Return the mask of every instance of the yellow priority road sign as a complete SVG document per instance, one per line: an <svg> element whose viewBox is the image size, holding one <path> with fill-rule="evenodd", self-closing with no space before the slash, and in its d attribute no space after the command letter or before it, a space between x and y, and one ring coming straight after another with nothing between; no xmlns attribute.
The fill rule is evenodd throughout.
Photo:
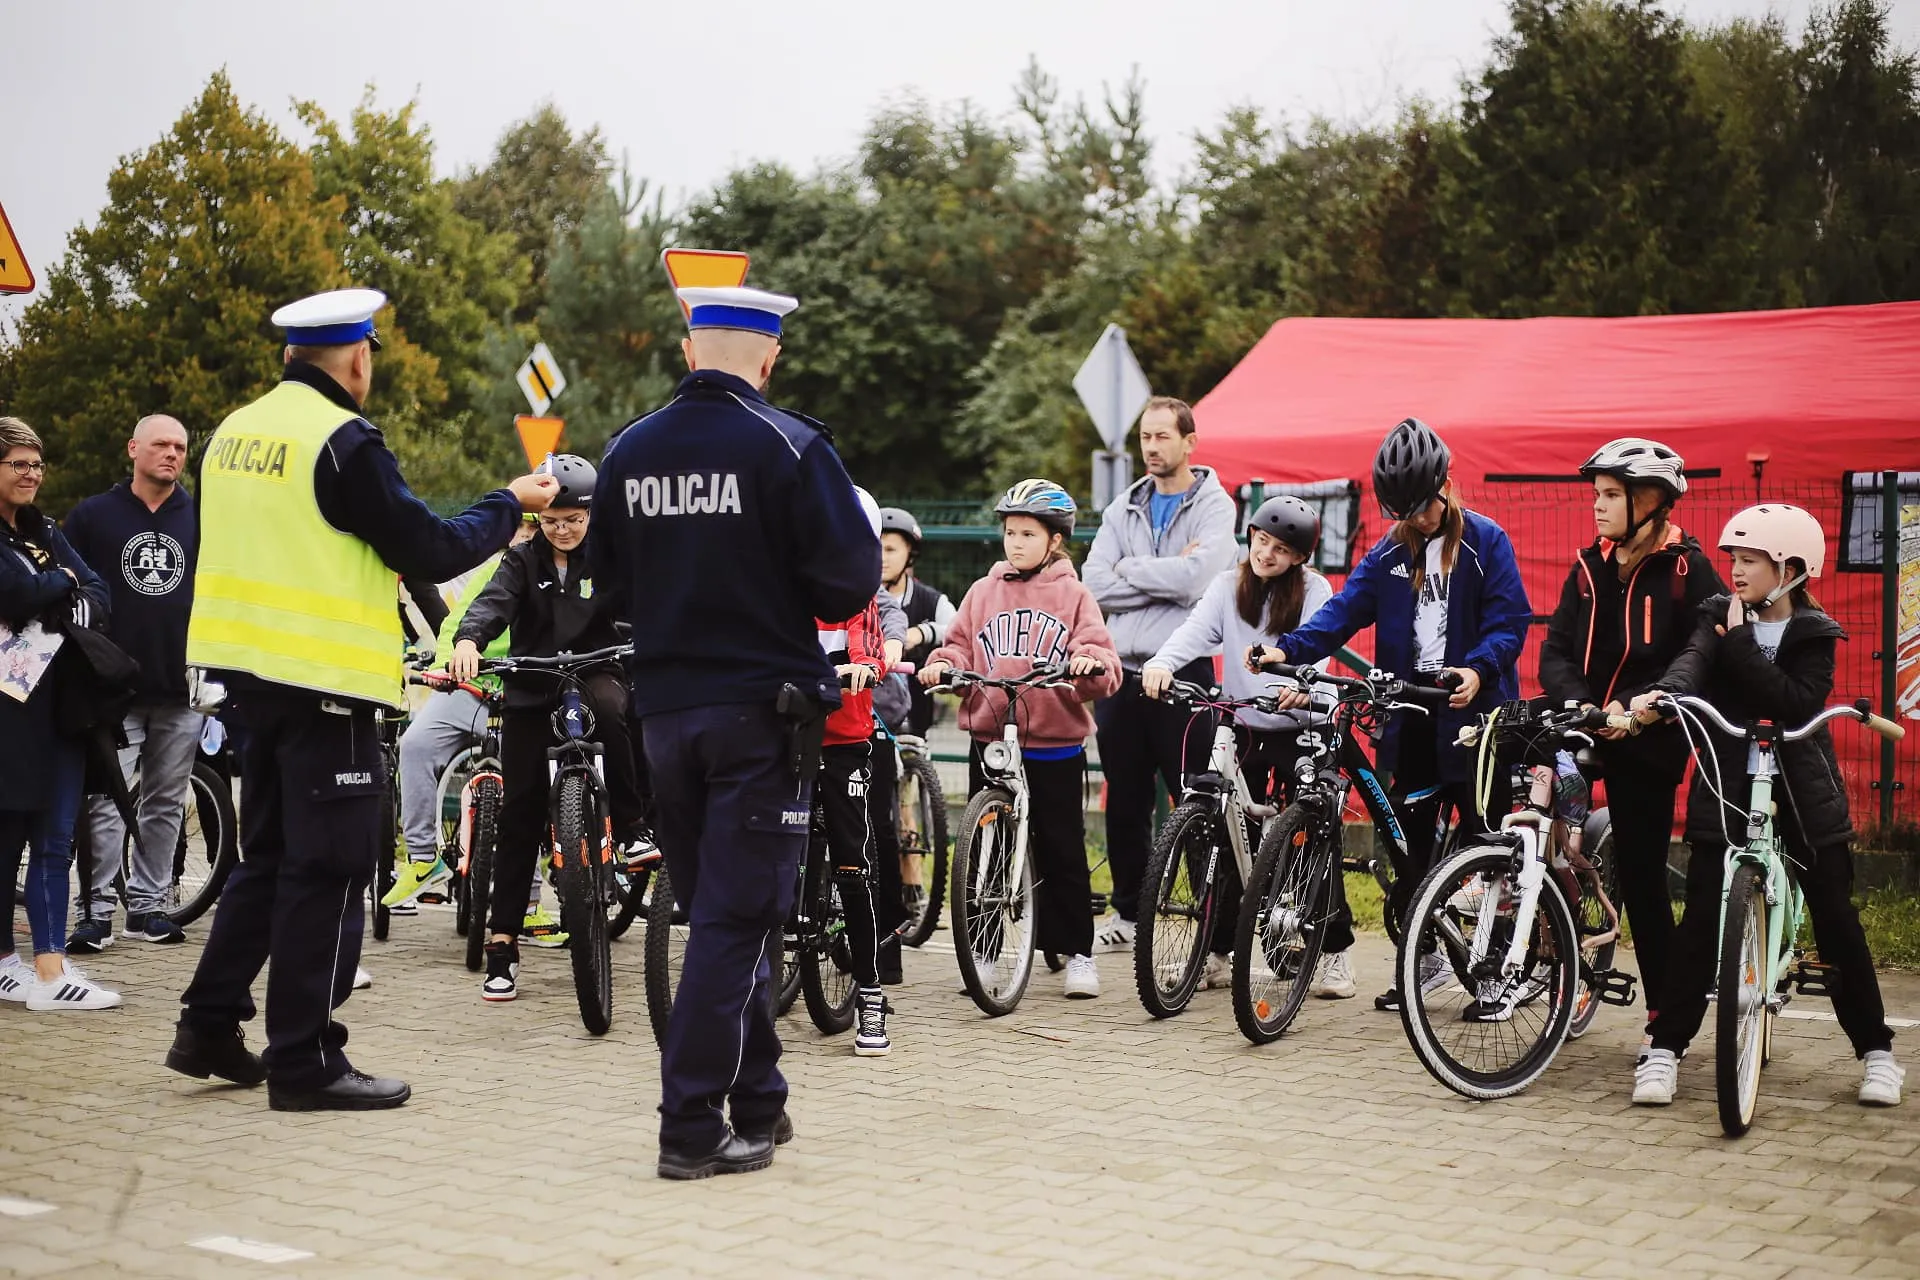
<svg viewBox="0 0 1920 1280"><path fill-rule="evenodd" d="M32 271L23 254L3 208L0 208L0 293L26 293L35 290L36 281Z"/></svg>

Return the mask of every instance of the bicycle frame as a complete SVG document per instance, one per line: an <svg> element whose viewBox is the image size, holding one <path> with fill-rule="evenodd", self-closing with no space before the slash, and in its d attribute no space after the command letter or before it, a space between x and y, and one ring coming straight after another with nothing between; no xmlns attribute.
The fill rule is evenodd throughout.
<svg viewBox="0 0 1920 1280"><path fill-rule="evenodd" d="M1769 1011L1777 1013L1786 1003L1787 972L1795 956L1794 944L1803 920L1805 900L1796 877L1786 873L1788 860L1774 823L1776 807L1771 793L1777 772L1776 744L1772 725L1764 722L1754 729L1755 758L1750 765L1751 786L1745 845L1729 843L1723 864L1718 936L1724 937L1725 916L1734 874L1742 863L1758 867L1767 903L1766 969L1762 986Z"/></svg>
<svg viewBox="0 0 1920 1280"><path fill-rule="evenodd" d="M1030 797L1013 709L1017 701L1011 697L1008 702L1008 720L1003 726L1001 738L982 750L982 772L990 782L1005 786L1012 796L1014 804L1015 838L1009 882L1018 886L1024 877L1029 850L1030 822ZM983 890L987 866L986 859L977 859L972 869L974 878L973 889L977 895Z"/></svg>

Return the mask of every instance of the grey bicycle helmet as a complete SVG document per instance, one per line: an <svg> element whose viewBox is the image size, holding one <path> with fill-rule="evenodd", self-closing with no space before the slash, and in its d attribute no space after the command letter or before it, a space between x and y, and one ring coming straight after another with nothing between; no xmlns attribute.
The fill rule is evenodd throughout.
<svg viewBox="0 0 1920 1280"><path fill-rule="evenodd" d="M1383 441L1374 460L1373 477L1375 496L1383 511L1394 520L1405 519L1421 509L1441 492L1448 478L1451 451L1435 432L1419 419L1410 417L1397 424Z"/></svg>
<svg viewBox="0 0 1920 1280"><path fill-rule="evenodd" d="M1003 517L1014 514L1026 515L1038 519L1050 529L1067 537L1073 533L1077 506L1073 498L1059 485L1043 478L1031 478L1017 483L1007 490L995 507L995 514Z"/></svg>
<svg viewBox="0 0 1920 1280"><path fill-rule="evenodd" d="M920 525L914 516L904 509L896 507L884 507L880 511L882 533L892 532L900 534L907 540L913 550L918 550L923 539L923 533Z"/></svg>
<svg viewBox="0 0 1920 1280"><path fill-rule="evenodd" d="M1624 484L1649 484L1662 488L1672 499L1686 494L1688 486L1684 473L1684 461L1678 453L1659 442L1644 438L1628 437L1610 441L1594 453L1578 470L1583 479L1604 474L1616 477Z"/></svg>
<svg viewBox="0 0 1920 1280"><path fill-rule="evenodd" d="M1277 539L1305 557L1311 557L1317 545L1320 534L1320 516L1310 504L1293 495L1280 495L1265 500L1249 521L1248 530L1260 530Z"/></svg>
<svg viewBox="0 0 1920 1280"><path fill-rule="evenodd" d="M541 468L542 473L550 475L558 482L558 491L549 505L551 509L587 508L591 506L592 498L597 481L597 472L593 465L580 456L571 454L550 455Z"/></svg>

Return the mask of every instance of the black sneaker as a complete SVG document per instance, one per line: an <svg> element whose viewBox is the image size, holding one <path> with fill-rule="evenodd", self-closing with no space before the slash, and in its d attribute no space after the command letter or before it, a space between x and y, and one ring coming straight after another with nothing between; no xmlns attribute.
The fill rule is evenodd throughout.
<svg viewBox="0 0 1920 1280"><path fill-rule="evenodd" d="M857 993L857 1028L853 1051L856 1056L870 1057L887 1056L892 1051L885 1023L889 1005L879 988L862 988Z"/></svg>
<svg viewBox="0 0 1920 1280"><path fill-rule="evenodd" d="M164 912L156 911L145 914L143 929L139 936L147 942L162 945L171 945L183 943L187 939L183 929Z"/></svg>
<svg viewBox="0 0 1920 1280"><path fill-rule="evenodd" d="M1374 1003L1376 1010L1387 1012L1398 1012L1401 1008L1401 997L1397 986L1376 997Z"/></svg>
<svg viewBox="0 0 1920 1280"><path fill-rule="evenodd" d="M484 946L486 973L482 991L483 999L490 1002L514 1001L517 995L517 973L519 962L517 943L490 941Z"/></svg>
<svg viewBox="0 0 1920 1280"><path fill-rule="evenodd" d="M111 919L89 919L82 920L75 928L68 941L67 949L70 953L83 954L99 954L114 944L114 933Z"/></svg>

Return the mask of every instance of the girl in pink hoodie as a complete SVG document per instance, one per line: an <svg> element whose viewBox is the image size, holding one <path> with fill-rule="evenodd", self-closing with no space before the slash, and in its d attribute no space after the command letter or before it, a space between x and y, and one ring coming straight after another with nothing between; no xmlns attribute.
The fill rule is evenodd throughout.
<svg viewBox="0 0 1920 1280"><path fill-rule="evenodd" d="M1036 875L1038 945L1042 950L1068 956L1064 993L1070 998L1092 998L1100 991L1092 956L1091 892L1082 806L1086 738L1095 728L1087 703L1117 690L1122 670L1099 606L1077 575L1064 549L1077 511L1072 497L1051 481L1032 479L1013 486L997 504L1007 558L971 587L948 628L948 642L933 652L919 675L924 684L936 684L950 667L999 678L1013 678L1043 666L1065 667L1077 688L1037 690L1022 696L1018 716L1023 761L1030 792L1030 844ZM1001 735L1007 696L996 690L970 689L960 719L974 739L969 788L976 791L984 784L978 748Z"/></svg>

